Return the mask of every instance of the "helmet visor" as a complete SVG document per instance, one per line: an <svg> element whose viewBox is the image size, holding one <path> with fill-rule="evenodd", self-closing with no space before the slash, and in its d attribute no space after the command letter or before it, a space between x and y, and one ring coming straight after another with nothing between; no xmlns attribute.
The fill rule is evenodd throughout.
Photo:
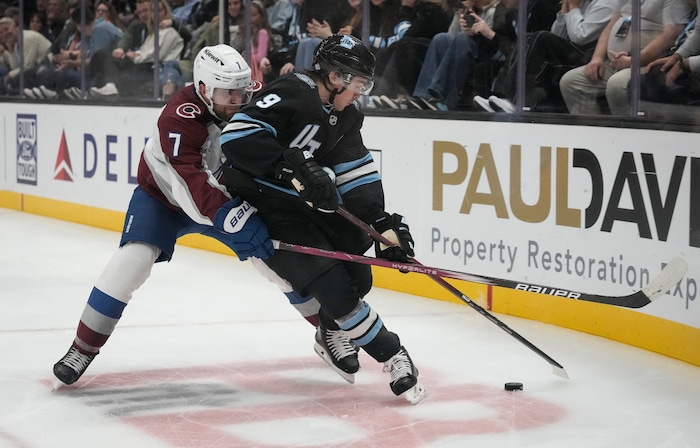
<svg viewBox="0 0 700 448"><path fill-rule="evenodd" d="M224 106L241 106L249 103L254 92L252 88L247 87L243 89L234 89L214 88L211 99L214 104Z"/></svg>
<svg viewBox="0 0 700 448"><path fill-rule="evenodd" d="M369 94L374 86L374 80L361 76L355 75L348 73L344 73L342 79L345 88L357 94L364 95Z"/></svg>

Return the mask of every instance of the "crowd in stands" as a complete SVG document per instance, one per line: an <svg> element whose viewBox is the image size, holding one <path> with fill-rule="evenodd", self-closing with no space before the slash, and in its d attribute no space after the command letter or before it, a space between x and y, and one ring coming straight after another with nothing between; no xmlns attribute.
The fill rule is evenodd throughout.
<svg viewBox="0 0 700 448"><path fill-rule="evenodd" d="M364 107L392 109L457 110L514 113L520 92L523 110L588 115L608 114L623 116L630 115L632 67L634 1L640 2L639 40L641 51L637 58L640 68L638 93L643 101L693 105L700 103L700 33L693 32L700 0L528 0L525 14L518 12L519 0L227 0L220 10L219 0L26 0L0 4L0 94L47 100L62 99L169 98L176 90L192 80L192 57L203 47L224 41L238 50L250 62L255 80L264 84L290 72L309 70L314 49L323 38L335 33L351 34L364 39L377 58L375 86ZM525 44L517 45L521 27ZM519 61L524 61L525 69L518 71ZM525 17L524 26L518 26L518 19ZM517 52L525 48L524 57Z"/></svg>

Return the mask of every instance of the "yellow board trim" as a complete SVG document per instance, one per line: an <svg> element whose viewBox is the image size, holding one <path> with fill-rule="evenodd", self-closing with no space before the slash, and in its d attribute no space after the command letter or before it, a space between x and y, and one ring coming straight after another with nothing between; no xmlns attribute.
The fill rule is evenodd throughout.
<svg viewBox="0 0 700 448"><path fill-rule="evenodd" d="M460 281L449 282L478 305L494 312L525 318L584 332L631 345L700 366L700 329L628 309L588 302L567 299L497 287L492 288L490 300L488 286ZM120 232L124 221L124 213L101 208L87 206L12 192L0 191L0 207L16 210ZM403 274L394 270L373 267L374 282L375 286L434 299L457 303L464 303L425 275L415 274ZM177 243L191 247L231 255L231 251L218 241L199 235L188 235L179 239Z"/></svg>

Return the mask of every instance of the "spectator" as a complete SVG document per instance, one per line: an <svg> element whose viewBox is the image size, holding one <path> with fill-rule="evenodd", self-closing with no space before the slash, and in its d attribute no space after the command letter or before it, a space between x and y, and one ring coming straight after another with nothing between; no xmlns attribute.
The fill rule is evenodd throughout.
<svg viewBox="0 0 700 448"><path fill-rule="evenodd" d="M260 64L263 59L267 58L268 52L272 44L270 38L271 32L266 11L262 4L257 1L252 1L250 14L251 30L251 46L250 65L252 73L251 76L253 81L257 81L263 84L263 73Z"/></svg>
<svg viewBox="0 0 700 448"><path fill-rule="evenodd" d="M269 57L278 52L286 46L286 37L295 9L295 3L291 0L278 0L267 7L266 11L270 28L270 38L271 42L268 54L265 58L261 58L259 66L265 81L270 81L277 76L272 74L272 64Z"/></svg>
<svg viewBox="0 0 700 448"><path fill-rule="evenodd" d="M199 37L199 32L203 31L204 28L218 16L219 8L219 0L201 0L200 6L195 10L191 16L191 20L193 21L193 27L196 31L194 36Z"/></svg>
<svg viewBox="0 0 700 448"><path fill-rule="evenodd" d="M2 17L0 21L0 43L5 49L0 56L5 64L9 69L8 73L4 75L2 87L6 93L18 93L20 81L20 61L23 57L24 81L26 85L33 85L37 70L40 65L47 62L47 56L52 43L39 33L31 30L23 30L23 53L21 58L18 50L19 30L13 19L8 17Z"/></svg>
<svg viewBox="0 0 700 448"><path fill-rule="evenodd" d="M333 30L339 30L351 19L353 12L346 0L293 0L297 7L289 26L287 39L288 45L283 55L276 55L273 62L273 68L279 66L279 76L295 71L303 71L310 67L314 51L322 39L333 34Z"/></svg>
<svg viewBox="0 0 700 448"><path fill-rule="evenodd" d="M45 33L47 30L47 20L45 14L41 12L36 12L31 15L29 22L29 29L37 32L43 35L48 38L48 37Z"/></svg>
<svg viewBox="0 0 700 448"><path fill-rule="evenodd" d="M302 72L311 68L314 53L320 41L336 33L350 33L347 29L342 29L352 17L354 12L346 0L327 0L319 2L318 0L305 0L302 4L299 13L299 30L306 30L298 34L298 43L293 67L287 67L283 74L294 70Z"/></svg>
<svg viewBox="0 0 700 448"><path fill-rule="evenodd" d="M273 32L283 35L287 30L293 14L294 12L294 3L290 0L276 0L272 5L267 8L267 12L269 24Z"/></svg>
<svg viewBox="0 0 700 448"><path fill-rule="evenodd" d="M116 18L112 19L113 23L121 28L126 28L136 17L135 13L136 7L136 0L110 0L110 4L113 6L116 13Z"/></svg>
<svg viewBox="0 0 700 448"><path fill-rule="evenodd" d="M269 83L281 74L284 67L284 73L294 70L294 59L300 37L299 11L304 0L279 0L277 4L286 3L292 8L289 12L284 5L273 9L279 17L273 20L270 15L271 23L276 23L278 28L273 29L280 42L269 52L268 57L261 59L260 64L260 68L263 73L265 83ZM284 23L281 18L287 17L288 13L288 17Z"/></svg>
<svg viewBox="0 0 700 448"><path fill-rule="evenodd" d="M29 21L31 17L34 13L38 12L46 14L47 12L47 0L25 0L23 3L23 22L24 20L23 28L26 29L29 27ZM16 21L18 28L19 26L18 17Z"/></svg>
<svg viewBox="0 0 700 448"><path fill-rule="evenodd" d="M7 8L6 8L3 15L4 17L8 17L12 18L17 26L19 25L19 8L15 6L11 6Z"/></svg>
<svg viewBox="0 0 700 448"><path fill-rule="evenodd" d="M125 28L114 5L110 1L106 0L101 0L103 1L98 2L95 9L95 14L96 20L103 20L110 23L118 28L123 31Z"/></svg>
<svg viewBox="0 0 700 448"><path fill-rule="evenodd" d="M46 4L46 10L47 26L43 34L52 42L56 39L64 27L67 21L66 10L66 6L64 0L48 0Z"/></svg>
<svg viewBox="0 0 700 448"><path fill-rule="evenodd" d="M164 20L172 20L172 15L169 4L163 0L159 0L159 15L155 16L153 4L151 4L147 26L147 35L141 46L135 51L127 51L123 59L102 56L110 52L97 52L90 65L94 78L95 86L90 89L92 97L114 97L120 93L130 95L142 95L144 92L143 85L150 85L153 78L154 62L159 72L159 77L162 88L161 95L167 98L173 94L182 83L182 79L178 62L183 46L183 40L179 33L172 27L165 27L161 26ZM158 29L159 45L159 61L154 61L155 50L154 38L156 28Z"/></svg>
<svg viewBox="0 0 700 448"><path fill-rule="evenodd" d="M134 9L136 17L130 22L116 48L112 52L111 57L122 60L127 57L127 52L136 52L143 45L148 33L148 28L147 24L149 20L151 5L151 0L136 0L137 2ZM183 50L180 56L181 59L186 49L186 43L192 39L192 34L185 26L181 26L175 19L165 19L160 24L160 29L171 27L177 31L183 40ZM182 79L191 79L191 67L179 61L178 68ZM99 59L105 59L111 56L101 51L94 56ZM182 75L183 68L189 70L185 76ZM100 61L98 66L102 68L106 62ZM98 71L102 69L97 68Z"/></svg>
<svg viewBox="0 0 700 448"><path fill-rule="evenodd" d="M73 23L78 32L88 37L88 48L86 52L88 59L85 63L89 63L89 58L98 51L102 50L106 50L111 53L117 46L123 36L123 31L110 21L105 19L106 13L95 14L90 7L85 9L85 29L81 26L82 14L82 8L77 8L73 10L71 17ZM102 2L97 9L104 8L104 4Z"/></svg>
<svg viewBox="0 0 700 448"><path fill-rule="evenodd" d="M193 29L194 27L194 13L200 5L200 0L171 0L171 3L173 18L183 26Z"/></svg>
<svg viewBox="0 0 700 448"><path fill-rule="evenodd" d="M406 25L410 25L410 20L401 27L401 18L399 14L402 4L401 0L371 0L369 8L369 47L377 56L387 48L399 41L406 30ZM371 107L382 107L390 105L386 96L387 104L385 104L379 99L382 94L391 94L391 82L394 82L394 77L390 76L391 80L384 81L384 76L380 76L372 97ZM357 10L349 25L354 36L360 37L362 33L362 20L363 8L361 0L349 0L351 5ZM395 53L389 53L379 62L380 70L385 68L386 60L390 59ZM416 64L421 64L424 57L424 53L418 61L412 61ZM403 14L410 10L403 8ZM409 61L403 63L413 65ZM399 99L395 102L400 102L404 99ZM400 107L394 103L394 107ZM403 34L396 33L399 31Z"/></svg>
<svg viewBox="0 0 700 448"><path fill-rule="evenodd" d="M85 11L85 29L81 24L83 12L77 7L71 13L71 26L74 31L72 40L77 36L78 40L84 34L86 38L85 61L81 59L83 54L77 44L74 50L51 55L52 64L43 64L37 71L36 86L30 86L24 90L25 95L35 98L55 99L59 96L58 92L70 89L70 93L64 92L69 97L74 97L74 92L80 84L80 72L76 69L89 66L92 56L99 51L110 53L114 50L122 37L123 31L110 22L98 17L89 6ZM100 3L97 8L105 8L104 4Z"/></svg>
<svg viewBox="0 0 700 448"><path fill-rule="evenodd" d="M394 43L384 48L377 49L377 69L376 73L379 81L372 94L381 96L390 107L398 107L396 103L388 98L398 98L399 103L410 96L414 89L428 48L433 37L448 30L451 19L447 3L442 0L402 0L398 15L399 23L396 28L399 32L397 39Z"/></svg>
<svg viewBox="0 0 700 448"><path fill-rule="evenodd" d="M673 51L670 55L652 62L645 68L641 81L641 99L654 102L691 105L700 105L700 32L695 31L698 9L700 9L700 0L697 0L697 4L691 20L686 28L677 41Z"/></svg>
<svg viewBox="0 0 700 448"><path fill-rule="evenodd" d="M224 21L224 43L229 45L235 49L241 54L244 50L244 35L242 32L245 26L244 21L244 7L243 0L227 0L227 9L223 19ZM199 42L194 44L192 51L195 55L205 46L211 46L219 43L219 17L215 16L205 29L200 37Z"/></svg>
<svg viewBox="0 0 700 448"><path fill-rule="evenodd" d="M527 34L526 49L525 105L534 111L567 112L559 88L559 81L565 72L579 66L587 64L590 59L599 36L612 16L617 0L563 0L559 11L550 31L539 31ZM475 97L467 94L470 102L472 98L487 111L501 110L513 112L516 92L517 60L517 51L512 51L504 67L500 70L493 90L497 93L496 98Z"/></svg>
<svg viewBox="0 0 700 448"><path fill-rule="evenodd" d="M112 56L118 59L123 59L127 51L134 51L139 48L145 39L147 32L147 25L150 9L150 0L137 0L135 7L135 17L128 25L116 49L113 49Z"/></svg>
<svg viewBox="0 0 700 448"><path fill-rule="evenodd" d="M613 115L629 115L629 99L628 85L631 74L631 35L629 31L631 24L632 0L620 0L610 20L601 34L589 63L565 73L560 82L560 89L569 112L575 114L600 115L602 110L598 99L604 96ZM641 6L641 24L640 35L641 43L640 66L645 66L662 55L670 48L689 20L690 10L687 0L645 0Z"/></svg>
<svg viewBox="0 0 700 448"><path fill-rule="evenodd" d="M448 110L455 109L459 101L461 89L477 61L484 60L497 60L505 58L505 54L509 53L515 38L508 23L508 13L517 3L513 0L474 0L470 8L465 8L460 24L461 30L454 38L447 33L438 34L431 42L413 93L418 101L413 101L419 106L426 106L431 109Z"/></svg>
<svg viewBox="0 0 700 448"><path fill-rule="evenodd" d="M71 21L64 28L54 42L52 42L49 56L50 64L43 65L37 74L37 81L38 87L28 87L24 89L25 96L35 99L58 99L59 95L57 92L62 92L70 99L81 99L80 90L76 88L77 94L73 95L73 88L80 84L81 76L80 72L81 62L81 34Z"/></svg>

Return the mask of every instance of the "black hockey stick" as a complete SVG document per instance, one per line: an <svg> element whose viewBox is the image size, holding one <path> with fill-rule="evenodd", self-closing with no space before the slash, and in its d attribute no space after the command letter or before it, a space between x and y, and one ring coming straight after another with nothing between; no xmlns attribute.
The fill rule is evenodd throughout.
<svg viewBox="0 0 700 448"><path fill-rule="evenodd" d="M537 347L480 306L463 293L439 276L431 274L425 274L443 287L500 328L523 344L548 362L553 367L553 374L568 379L568 375L562 365L557 362ZM374 239L388 246L396 245L386 238L369 225L352 214L343 207L338 207L337 213L364 231ZM421 265L418 261L412 258L410 259L414 264Z"/></svg>
<svg viewBox="0 0 700 448"><path fill-rule="evenodd" d="M609 296L592 294L498 278L466 273L419 264L395 262L366 256L287 243L273 240L273 244L276 249L323 257L398 270L405 273L409 272L430 275L519 290L565 298L599 303L631 308L640 308L664 294L684 276L687 270L687 264L682 258L677 257L670 261L654 279L641 290L629 295L619 296Z"/></svg>

